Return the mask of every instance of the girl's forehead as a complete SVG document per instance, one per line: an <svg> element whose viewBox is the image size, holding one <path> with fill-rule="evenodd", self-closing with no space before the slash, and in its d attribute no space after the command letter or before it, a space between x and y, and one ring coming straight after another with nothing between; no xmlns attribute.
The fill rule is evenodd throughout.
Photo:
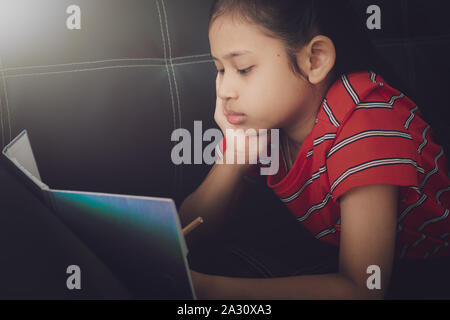
<svg viewBox="0 0 450 320"><path fill-rule="evenodd" d="M239 31L247 33L254 33L259 31L255 26L255 25L230 15L225 15L217 17L210 26L209 32L210 36L219 35L223 33L228 33L230 30L235 31L239 30Z"/></svg>
<svg viewBox="0 0 450 320"><path fill-rule="evenodd" d="M224 55L234 51L242 51L246 50L256 53L273 48L278 48L282 47L282 42L278 39L270 37L263 32L262 27L242 20L226 16L221 16L212 22L209 32L209 38L212 51L217 51L218 55Z"/></svg>

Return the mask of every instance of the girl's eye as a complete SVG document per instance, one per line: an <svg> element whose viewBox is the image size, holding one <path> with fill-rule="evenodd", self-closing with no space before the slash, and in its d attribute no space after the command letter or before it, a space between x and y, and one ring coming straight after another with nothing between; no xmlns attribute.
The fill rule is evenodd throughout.
<svg viewBox="0 0 450 320"><path fill-rule="evenodd" d="M252 68L253 67L248 67L250 68L242 69L238 70L238 72L242 75L244 75L248 73Z"/></svg>
<svg viewBox="0 0 450 320"><path fill-rule="evenodd" d="M238 69L237 72L242 75L244 75L248 73L253 67L248 67L250 68L242 69ZM225 73L225 70L223 69L217 69L218 73L223 74Z"/></svg>

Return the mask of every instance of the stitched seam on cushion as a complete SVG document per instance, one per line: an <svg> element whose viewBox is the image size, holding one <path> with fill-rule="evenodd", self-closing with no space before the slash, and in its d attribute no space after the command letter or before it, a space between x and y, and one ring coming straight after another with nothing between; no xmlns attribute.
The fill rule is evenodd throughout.
<svg viewBox="0 0 450 320"><path fill-rule="evenodd" d="M11 140L11 135L12 137L11 130L11 126L10 115L9 110L6 84L4 72L0 71L0 72L2 83L3 90L5 97L5 108L7 113L9 129L9 140ZM0 102L0 120L2 139L2 146L6 145L5 144L5 140L4 123L3 125L4 118L1 101ZM0 69L4 66L3 65L1 57L0 58Z"/></svg>
<svg viewBox="0 0 450 320"><path fill-rule="evenodd" d="M172 59L172 55L171 40L169 31L168 20L164 0L161 0L165 23L168 46L170 69L171 69L174 83L177 101L178 115L178 127L181 128L182 117L180 104L181 104L175 72L173 63ZM176 172L178 172L178 179L175 180L175 193L178 194L177 190L182 184L182 180L183 166L176 166Z"/></svg>
<svg viewBox="0 0 450 320"><path fill-rule="evenodd" d="M176 112L173 92L171 79L168 62L167 61L167 48L165 42L166 40L164 36L164 30L159 2L157 0L156 2L160 25L162 39L163 43L164 57L166 68L169 84L170 93L172 106L173 124L173 130L175 130L177 126L176 121ZM178 166L176 166L174 172L174 184L173 186L175 190L175 193L177 193L178 170Z"/></svg>

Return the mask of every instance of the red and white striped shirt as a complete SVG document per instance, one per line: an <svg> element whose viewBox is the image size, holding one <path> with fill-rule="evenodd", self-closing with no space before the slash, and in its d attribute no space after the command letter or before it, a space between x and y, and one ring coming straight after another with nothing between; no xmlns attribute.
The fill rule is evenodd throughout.
<svg viewBox="0 0 450 320"><path fill-rule="evenodd" d="M318 113L315 126L305 139L290 171L286 175L287 167L281 151L280 158L284 160L277 174L269 176L259 176L260 164L252 166L247 175L248 179L263 179L303 226L317 238L330 244L339 245L341 227L339 197L352 188L365 185L384 184L399 186L398 221L396 248L396 258L415 259L424 259L450 255L449 241L450 237L450 181L447 160L442 147L433 142L433 131L422 118L418 106L407 97L387 84L382 77L372 72L364 71L343 75L329 89ZM223 139L216 153L219 158L225 148Z"/></svg>

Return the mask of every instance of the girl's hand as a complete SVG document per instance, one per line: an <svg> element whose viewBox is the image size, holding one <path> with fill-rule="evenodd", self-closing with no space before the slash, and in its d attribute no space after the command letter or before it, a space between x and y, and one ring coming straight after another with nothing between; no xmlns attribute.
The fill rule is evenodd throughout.
<svg viewBox="0 0 450 320"><path fill-rule="evenodd" d="M232 164L237 164L239 159L245 159L245 163L239 163L242 165L249 167L257 162L261 153L266 152L268 145L270 145L270 130L266 130L266 134L258 131L260 130L255 128L256 134L247 134L245 129L237 130L231 125L226 118L223 106L223 100L217 96L214 119L221 130L227 142L223 158L225 164L227 158L226 154L233 160ZM236 137L233 150L229 149L230 141ZM235 129L232 135L227 135L227 129ZM245 145L242 143L237 141L245 141ZM248 147L252 144L253 148ZM261 142L262 146L259 145Z"/></svg>

